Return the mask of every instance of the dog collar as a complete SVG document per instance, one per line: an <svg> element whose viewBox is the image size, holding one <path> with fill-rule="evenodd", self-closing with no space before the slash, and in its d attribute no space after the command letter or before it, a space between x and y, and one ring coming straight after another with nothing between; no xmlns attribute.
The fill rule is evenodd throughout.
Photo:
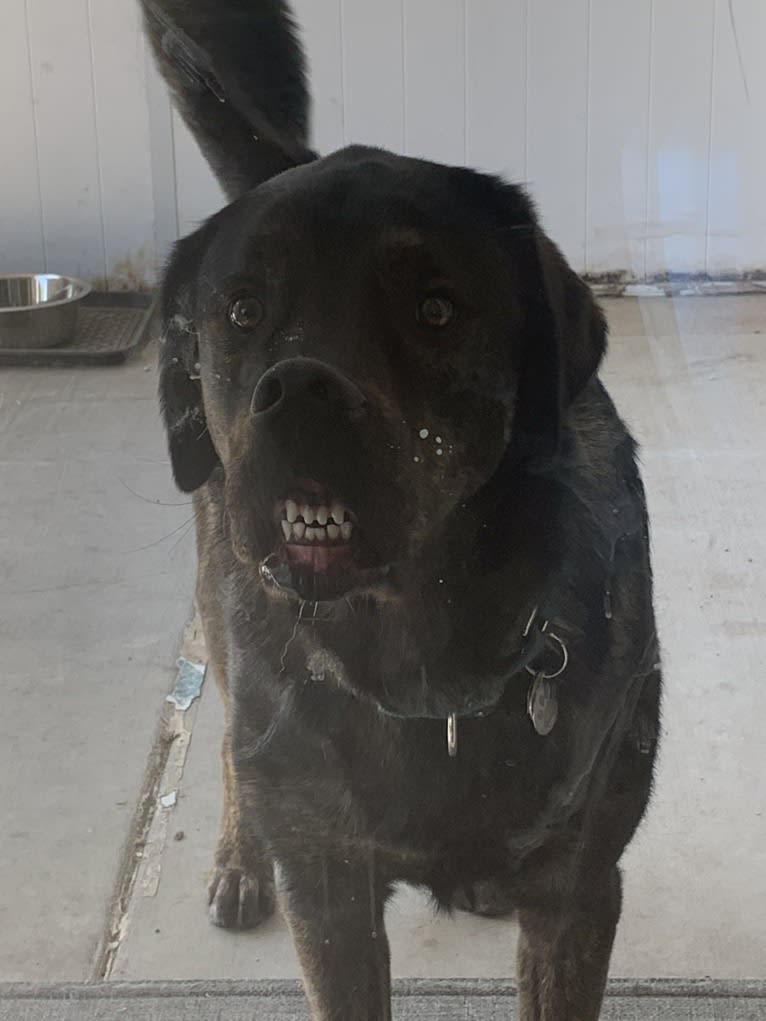
<svg viewBox="0 0 766 1021"><path fill-rule="evenodd" d="M534 606L522 633L522 649L516 660L512 662L507 675L504 690L494 703L475 712L459 714L455 712L448 714L446 722L447 753L452 759L458 755L458 722L460 718L480 718L493 711L502 701L510 681L524 671L533 677L527 696L527 711L538 734L545 736L552 730L559 712L555 686L552 682L563 674L568 664L569 656L567 647L563 640L550 629L550 620L539 613L539 606ZM536 670L532 665L550 642L554 642L563 660L558 669L549 673L542 669Z"/></svg>

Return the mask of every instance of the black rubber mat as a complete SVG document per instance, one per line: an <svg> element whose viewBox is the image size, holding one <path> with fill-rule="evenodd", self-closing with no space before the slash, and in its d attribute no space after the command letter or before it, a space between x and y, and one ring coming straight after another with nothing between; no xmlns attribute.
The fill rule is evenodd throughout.
<svg viewBox="0 0 766 1021"><path fill-rule="evenodd" d="M153 306L153 296L148 293L127 292L92 292L83 300L78 313L76 333L70 341L58 347L36 349L0 348L0 365L78 366L87 365L109 365L120 364L143 347L148 338Z"/></svg>

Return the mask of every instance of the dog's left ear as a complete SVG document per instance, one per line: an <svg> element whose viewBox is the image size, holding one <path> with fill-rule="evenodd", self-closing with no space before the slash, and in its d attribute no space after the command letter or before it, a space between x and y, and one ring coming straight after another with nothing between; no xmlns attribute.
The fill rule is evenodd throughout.
<svg viewBox="0 0 766 1021"><path fill-rule="evenodd" d="M208 430L200 379L199 348L195 287L201 256L208 239L208 229L206 225L176 244L167 263L160 294L161 336L159 394L174 478L177 485L183 492L192 492L205 483L219 461Z"/></svg>
<svg viewBox="0 0 766 1021"><path fill-rule="evenodd" d="M513 288L520 315L507 342L513 345L518 374L512 438L508 453L514 459L541 468L551 464L560 450L563 423L568 408L595 374L606 349L607 323L588 286L575 274L556 245L542 232L533 203L524 189L493 176L461 168L451 168L451 179L459 200L472 210L472 222L491 234L509 259L509 289Z"/></svg>
<svg viewBox="0 0 766 1021"><path fill-rule="evenodd" d="M578 396L596 372L606 349L607 329L605 318L589 287L569 266L558 248L534 222L511 229L509 236L520 278L524 325L523 351L517 390L513 446L519 456L543 463L555 457L559 450L563 420L568 407Z"/></svg>

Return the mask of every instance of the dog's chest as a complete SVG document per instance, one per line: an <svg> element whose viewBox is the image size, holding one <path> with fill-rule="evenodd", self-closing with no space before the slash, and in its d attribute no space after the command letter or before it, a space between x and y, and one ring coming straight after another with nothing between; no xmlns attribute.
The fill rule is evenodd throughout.
<svg viewBox="0 0 766 1021"><path fill-rule="evenodd" d="M507 714L497 720L475 718L460 721L460 745L454 758L448 754L446 721L426 719L398 719L383 714L373 706L342 698L331 710L313 682L304 691L307 697L305 720L309 718L317 754L308 768L337 810L332 815L341 831L356 827L394 847L398 845L426 852L469 854L480 843L493 858L508 855L536 840L540 821L549 816L553 779L559 767L558 755L540 755L528 719L520 713Z"/></svg>

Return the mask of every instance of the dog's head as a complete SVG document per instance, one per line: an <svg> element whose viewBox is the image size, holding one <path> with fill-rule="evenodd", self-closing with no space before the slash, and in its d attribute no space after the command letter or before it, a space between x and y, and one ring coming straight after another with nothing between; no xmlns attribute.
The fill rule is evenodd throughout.
<svg viewBox="0 0 766 1021"><path fill-rule="evenodd" d="M239 560L266 567L276 587L305 599L336 598L381 579L390 566L413 558L489 481L508 458L533 470L556 456L567 409L596 370L605 348L605 322L589 291L542 232L525 193L490 176L354 147L282 174L235 201L174 249L164 280L161 397L175 479L183 491L194 491L221 469L231 544Z"/></svg>

